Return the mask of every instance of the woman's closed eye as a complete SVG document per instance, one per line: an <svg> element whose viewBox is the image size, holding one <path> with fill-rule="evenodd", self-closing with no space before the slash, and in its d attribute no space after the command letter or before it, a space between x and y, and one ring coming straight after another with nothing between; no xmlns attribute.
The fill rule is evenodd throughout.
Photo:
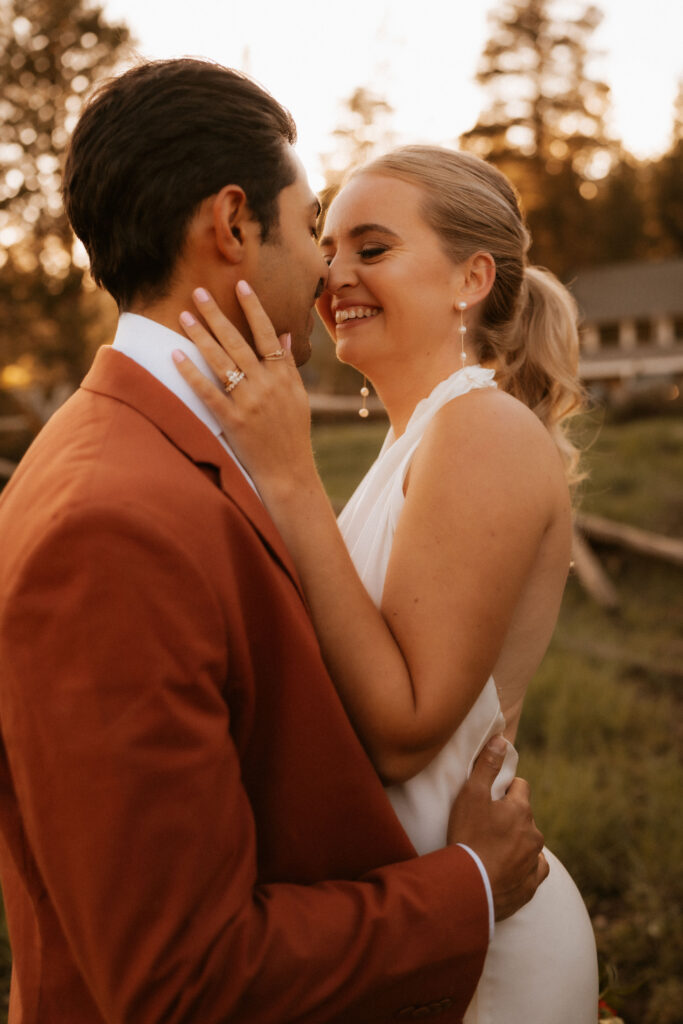
<svg viewBox="0 0 683 1024"><path fill-rule="evenodd" d="M379 257L383 255L388 251L388 247L383 245L365 245L358 251L358 255L364 260L371 260Z"/></svg>
<svg viewBox="0 0 683 1024"><path fill-rule="evenodd" d="M389 246L381 244L367 244L357 251L357 255L364 261L371 261L379 258L389 251ZM330 266L336 257L337 253L329 252L323 254L323 258L326 264Z"/></svg>

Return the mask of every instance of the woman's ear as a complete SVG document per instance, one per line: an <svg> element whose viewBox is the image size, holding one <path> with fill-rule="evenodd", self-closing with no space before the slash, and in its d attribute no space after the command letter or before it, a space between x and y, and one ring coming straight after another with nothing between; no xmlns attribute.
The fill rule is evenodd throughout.
<svg viewBox="0 0 683 1024"><path fill-rule="evenodd" d="M244 246L254 229L254 223L244 190L238 185L226 185L215 196L213 202L213 226L217 248L230 264L240 264L244 258Z"/></svg>
<svg viewBox="0 0 683 1024"><path fill-rule="evenodd" d="M491 254L485 251L481 251L474 254L465 261L462 268L463 278L455 303L457 309L457 302L466 301L470 307L482 301L490 292L495 281L496 273L495 262Z"/></svg>

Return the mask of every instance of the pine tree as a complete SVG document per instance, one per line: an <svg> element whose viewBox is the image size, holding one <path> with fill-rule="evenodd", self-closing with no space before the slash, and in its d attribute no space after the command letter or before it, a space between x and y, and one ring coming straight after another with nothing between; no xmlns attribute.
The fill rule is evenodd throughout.
<svg viewBox="0 0 683 1024"><path fill-rule="evenodd" d="M477 77L490 100L475 126L461 137L462 147L492 161L512 179L520 192L534 240L532 258L564 273L590 258L591 201L599 194L596 180L607 173L616 156L617 146L609 137L605 124L609 106L609 86L588 74L591 57L590 37L602 19L598 8L580 3L560 6L556 0L510 0L491 15L492 34L484 49Z"/></svg>
<svg viewBox="0 0 683 1024"><path fill-rule="evenodd" d="M683 79L681 79L675 104L671 146L668 152L658 161L652 165L652 192L654 205L661 235L658 255L681 257L683 253Z"/></svg>
<svg viewBox="0 0 683 1024"><path fill-rule="evenodd" d="M343 104L342 123L331 133L335 143L334 152L322 156L323 172L326 184L323 193L323 206L329 202L338 189L346 173L371 159L374 154L391 148L394 136L390 126L393 109L388 102L365 87L358 87Z"/></svg>
<svg viewBox="0 0 683 1024"><path fill-rule="evenodd" d="M84 368L87 328L94 297L84 291L87 261L79 254L60 199L61 166L68 139L86 97L96 82L115 67L125 54L129 34L127 27L107 25L100 8L88 6L87 0L0 0L0 71L3 81L0 121L0 316L6 326L0 338L0 354L4 363L24 358L38 379L79 378Z"/></svg>

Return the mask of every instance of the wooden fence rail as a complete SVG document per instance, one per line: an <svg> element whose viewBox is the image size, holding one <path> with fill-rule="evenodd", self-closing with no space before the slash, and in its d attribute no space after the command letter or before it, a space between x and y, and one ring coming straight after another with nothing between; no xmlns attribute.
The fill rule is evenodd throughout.
<svg viewBox="0 0 683 1024"><path fill-rule="evenodd" d="M676 565L683 566L683 540L657 534L599 516L590 514L579 514L577 518L577 526L589 538L605 543L610 543L625 547L636 552L665 560Z"/></svg>

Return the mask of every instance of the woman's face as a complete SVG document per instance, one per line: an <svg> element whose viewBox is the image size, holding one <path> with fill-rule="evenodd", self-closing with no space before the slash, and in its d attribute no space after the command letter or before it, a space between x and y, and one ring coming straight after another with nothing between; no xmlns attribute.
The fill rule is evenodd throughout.
<svg viewBox="0 0 683 1024"><path fill-rule="evenodd" d="M445 353L458 367L460 348L458 298L464 275L463 267L449 260L436 233L425 222L420 211L424 193L419 187L390 176L368 171L353 179L333 202L327 216L320 248L329 267L327 290L318 302L318 311L336 343L338 358L357 367L374 379L387 360L404 365Z"/></svg>

